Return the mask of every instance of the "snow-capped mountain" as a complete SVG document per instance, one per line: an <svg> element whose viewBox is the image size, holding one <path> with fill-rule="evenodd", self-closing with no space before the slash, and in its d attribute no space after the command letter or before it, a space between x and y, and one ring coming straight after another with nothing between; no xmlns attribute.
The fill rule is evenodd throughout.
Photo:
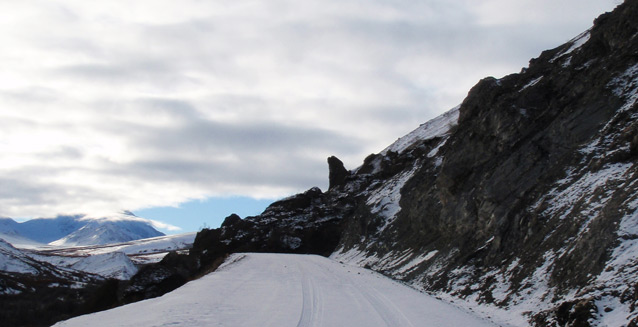
<svg viewBox="0 0 638 327"><path fill-rule="evenodd" d="M148 223L140 220L119 220L102 219L98 220L87 220L85 225L69 234L64 237L50 243L51 245L60 246L99 245L117 243L160 236L165 235L156 230Z"/></svg>
<svg viewBox="0 0 638 327"><path fill-rule="evenodd" d="M83 216L59 216L55 218L46 218L34 219L19 223L9 218L0 218L0 237L14 244L24 244L28 245L33 243L48 244L60 246L100 245L104 244L125 242L133 240L155 237L164 235L153 227L151 221L137 217L130 213L126 212L102 218L91 218Z"/></svg>
<svg viewBox="0 0 638 327"><path fill-rule="evenodd" d="M0 225L0 234L14 234L34 241L40 243L46 244L59 239L82 227L86 223L81 221L82 216L59 216L55 218L44 218L34 219L19 223L9 218L4 218L0 220L4 223Z"/></svg>

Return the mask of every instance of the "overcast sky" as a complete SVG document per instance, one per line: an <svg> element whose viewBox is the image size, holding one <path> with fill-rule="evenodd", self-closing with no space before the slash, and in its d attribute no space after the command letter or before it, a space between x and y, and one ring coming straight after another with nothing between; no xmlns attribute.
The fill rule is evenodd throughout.
<svg viewBox="0 0 638 327"><path fill-rule="evenodd" d="M469 90L480 78L517 72L544 49L556 47L590 27L594 18L618 5L618 0L398 0L392 1L322 0L216 1L188 0L172 1L0 0L0 211L0 216L29 218L76 213L99 215L115 211L180 205L186 201L234 195L270 199L316 187L327 188L327 156L336 155L352 170L369 154L377 152L411 130L461 102Z"/></svg>

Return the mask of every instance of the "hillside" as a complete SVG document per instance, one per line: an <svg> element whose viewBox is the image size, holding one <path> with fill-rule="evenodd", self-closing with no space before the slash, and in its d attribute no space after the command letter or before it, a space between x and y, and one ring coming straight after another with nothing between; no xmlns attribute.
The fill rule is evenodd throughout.
<svg viewBox="0 0 638 327"><path fill-rule="evenodd" d="M133 291L126 290L130 283L128 280L147 264L159 262L171 252L178 251L188 251L196 234L189 233L180 235L165 236L114 244L72 247L53 247L48 246L43 249L19 249L0 239L0 301L3 305L0 309L0 320L4 326L48 326L60 320L79 315L109 308L126 300L126 296Z"/></svg>
<svg viewBox="0 0 638 327"><path fill-rule="evenodd" d="M368 156L361 167L348 171L338 158L329 157L330 187L325 193L316 188L273 204L261 215L244 219L229 216L220 229L200 231L190 256L207 265L230 253L246 251L316 253L376 270L427 292L494 315L504 323L544 326L637 325L636 301L638 297L637 260L638 179L636 163L638 156L638 20L638 1L630 0L596 19L592 28L565 44L542 53L520 72L498 79L490 77L480 81L457 108L424 125L380 153Z"/></svg>

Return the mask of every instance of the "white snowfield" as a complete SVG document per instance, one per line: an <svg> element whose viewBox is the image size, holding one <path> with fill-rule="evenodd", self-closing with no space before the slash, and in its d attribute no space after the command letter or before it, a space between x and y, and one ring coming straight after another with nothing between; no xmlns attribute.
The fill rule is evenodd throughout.
<svg viewBox="0 0 638 327"><path fill-rule="evenodd" d="M272 254L235 254L217 271L163 296L113 309L79 317L58 323L57 327L86 326L205 326L254 327L273 326L281 327L332 326L364 327L381 326L405 327L416 326L495 326L460 309L391 280L372 271L342 264L324 257L309 255Z"/></svg>

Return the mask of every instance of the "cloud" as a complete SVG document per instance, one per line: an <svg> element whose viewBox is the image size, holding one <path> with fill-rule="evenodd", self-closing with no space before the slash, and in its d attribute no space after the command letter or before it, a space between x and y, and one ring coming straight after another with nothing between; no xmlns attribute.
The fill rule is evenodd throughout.
<svg viewBox="0 0 638 327"><path fill-rule="evenodd" d="M617 4L615 0L517 1L493 0L349 1L178 1L164 0L125 2L119 1L37 0L26 2L0 2L0 41L4 45L0 57L0 216L21 217L53 216L59 213L93 214L179 204L189 200L232 195L274 198L327 184L327 155L338 155L350 169L358 166L369 153L377 152L425 121L460 103L470 87L482 77L516 72L541 51L561 44L589 27L594 17Z"/></svg>

